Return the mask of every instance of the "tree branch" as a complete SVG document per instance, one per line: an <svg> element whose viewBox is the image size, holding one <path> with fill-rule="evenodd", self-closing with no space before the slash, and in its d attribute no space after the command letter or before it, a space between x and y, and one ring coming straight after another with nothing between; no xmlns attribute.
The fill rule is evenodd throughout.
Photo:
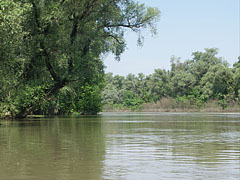
<svg viewBox="0 0 240 180"><path fill-rule="evenodd" d="M71 45L73 45L77 35L78 29L78 25L80 21L87 17L92 13L93 9L93 8L95 4L98 0L94 0L89 2L86 4L86 9L82 14L81 16L76 16L74 11L73 13L73 19L70 20L73 20L72 30L70 36ZM73 61L71 56L68 61L68 69L69 73L72 72L73 68ZM89 45L85 45L83 49L83 56L85 56L89 50L90 49L86 49L89 48Z"/></svg>
<svg viewBox="0 0 240 180"><path fill-rule="evenodd" d="M141 22L134 24L129 24L131 23L127 24L122 24L124 23L116 24L107 24L103 25L104 28L108 28L121 27L133 29L134 28L139 28L145 23L142 22Z"/></svg>
<svg viewBox="0 0 240 180"><path fill-rule="evenodd" d="M82 57L86 56L90 49L91 40L87 40L86 44L84 45L83 49L82 53L83 52L81 56Z"/></svg>
<svg viewBox="0 0 240 180"><path fill-rule="evenodd" d="M55 82L59 82L60 80L58 76L54 70L50 62L50 56L46 49L43 47L43 46L42 44L43 49L42 47L43 51L43 54L45 58L45 61L47 68L49 71L52 77Z"/></svg>
<svg viewBox="0 0 240 180"><path fill-rule="evenodd" d="M63 5L65 1L66 0L61 0L60 3L60 5Z"/></svg>
<svg viewBox="0 0 240 180"><path fill-rule="evenodd" d="M54 81L59 82L60 80L57 74L54 70L54 69L51 64L50 61L50 55L47 51L41 39L40 46L41 50L42 48L42 54L44 57L47 68L51 75ZM49 26L46 27L42 32L39 30L41 26L40 26L38 10L37 9L35 2L32 0L31 2L33 7L34 13L34 18L37 28L37 33L40 34L44 34L44 35L48 34Z"/></svg>
<svg viewBox="0 0 240 180"><path fill-rule="evenodd" d="M107 35L107 36L111 37L119 44L123 45L125 43L123 42L122 42L115 36L111 34Z"/></svg>

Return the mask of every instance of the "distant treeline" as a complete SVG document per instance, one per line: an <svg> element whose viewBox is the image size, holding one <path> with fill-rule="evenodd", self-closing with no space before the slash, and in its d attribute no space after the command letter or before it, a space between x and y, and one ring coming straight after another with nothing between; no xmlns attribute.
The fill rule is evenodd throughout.
<svg viewBox="0 0 240 180"><path fill-rule="evenodd" d="M218 50L214 48L210 49L205 49L205 52L196 52L192 53L192 59L186 60L184 62L180 62L180 58L174 57L171 58L171 70L156 69L154 73L146 76L142 72L137 75L129 74L126 77L109 73L106 74L106 86L103 92L103 103L105 110L124 109L124 108L132 110L141 110L144 104L151 104L153 105L160 102L166 102L161 104L167 108L190 108L199 109L205 106L206 103L214 101L217 105L223 109L240 104L240 56L231 69L228 63L221 58L217 56Z"/></svg>

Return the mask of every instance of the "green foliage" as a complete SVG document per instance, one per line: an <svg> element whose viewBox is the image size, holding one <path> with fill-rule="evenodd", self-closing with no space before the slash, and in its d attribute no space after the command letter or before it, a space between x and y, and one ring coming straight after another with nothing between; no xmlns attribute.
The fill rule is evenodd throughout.
<svg viewBox="0 0 240 180"><path fill-rule="evenodd" d="M70 113L78 108L74 99L82 99L81 110L85 113L89 108L89 113L95 113L100 110L98 102L101 99L95 94L103 88L99 85L103 82L104 68L102 58L106 53L113 53L116 57L119 60L126 47L125 38L125 33L129 30L140 34L139 44L141 44L141 32L148 28L153 34L156 33L155 24L159 18L160 11L155 8L151 8L131 0L118 0L114 1L102 0L97 1L93 0L78 0L69 1L61 0L57 1L53 0L30 0L18 1L0 0L0 83L1 87L0 92L0 108L6 112L10 111L17 117L24 117L30 113L36 113L59 114ZM96 110L93 110L94 104L96 102ZM37 92L40 88L42 93ZM92 89L88 86L93 86Z"/></svg>
<svg viewBox="0 0 240 180"><path fill-rule="evenodd" d="M180 95L180 96L188 94L194 87L196 80L193 75L185 71L177 71L173 77L172 76L171 81L173 89L173 97L176 96Z"/></svg>
<svg viewBox="0 0 240 180"><path fill-rule="evenodd" d="M78 103L77 105L80 112L82 112L82 114L96 114L102 110L102 106L101 99L102 98L101 91L98 86L88 85L86 85L80 88L82 88L81 98Z"/></svg>
<svg viewBox="0 0 240 180"><path fill-rule="evenodd" d="M201 80L200 85L202 88L202 94L207 97L210 98L218 98L216 97L220 95L219 94L225 95L233 92L233 75L230 69L226 67L221 64L218 64L210 67L208 72L205 74Z"/></svg>
<svg viewBox="0 0 240 180"><path fill-rule="evenodd" d="M124 97L124 101L123 105L127 107L132 109L133 110L140 110L143 103L143 100L135 95L132 91L128 90L126 92L125 90Z"/></svg>
<svg viewBox="0 0 240 180"><path fill-rule="evenodd" d="M220 94L218 94L217 97L219 105L221 106L223 110L228 106L228 104L224 95Z"/></svg>
<svg viewBox="0 0 240 180"><path fill-rule="evenodd" d="M30 109L30 107L34 107L34 109L39 108L39 109L43 108L45 99L44 100L45 95L43 87L39 86L35 86L33 87L29 86L25 86L25 88L24 89L20 89L15 96L15 103L16 107L20 107L20 108L28 106Z"/></svg>
<svg viewBox="0 0 240 180"><path fill-rule="evenodd" d="M152 96L152 100L155 102L161 99L161 98L169 96L171 91L170 83L170 79L167 72L165 70L157 69L156 69L154 73L150 76L149 75L149 80L147 84L150 90L150 94L146 93L145 92L144 97L148 94L148 96ZM145 98L145 99L149 99L147 98Z"/></svg>
<svg viewBox="0 0 240 180"><path fill-rule="evenodd" d="M143 104L148 103L156 104L156 106L164 104L167 108L178 108L182 109L189 108L197 109L203 107L208 102L216 100L223 110L230 106L234 105L236 102L240 103L240 57L238 62L235 63L232 69L228 67L227 63L217 56L218 50L214 48L210 49L205 49L205 52L194 52L192 59L180 62L180 58L175 57L171 57L171 71L156 69L153 74L146 76L141 73L137 76L130 74L125 77L121 76L114 76L110 73L106 74L107 80L107 85L104 90L103 95L104 93L103 99L104 105L113 106L111 107L119 106L140 110Z"/></svg>
<svg viewBox="0 0 240 180"><path fill-rule="evenodd" d="M240 55L238 58L238 62L234 63L232 73L233 71L233 83L234 85L233 84L235 96L238 97L239 101L240 104Z"/></svg>

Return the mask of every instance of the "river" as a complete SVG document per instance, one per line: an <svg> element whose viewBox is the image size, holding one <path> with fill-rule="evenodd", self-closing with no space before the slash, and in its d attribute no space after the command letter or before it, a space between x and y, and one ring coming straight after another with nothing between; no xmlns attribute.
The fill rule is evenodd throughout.
<svg viewBox="0 0 240 180"><path fill-rule="evenodd" d="M0 180L173 180L240 180L240 114L234 113L222 114L210 113L103 113L97 116L84 116L76 118L48 118L19 121L1 121L0 132Z"/></svg>

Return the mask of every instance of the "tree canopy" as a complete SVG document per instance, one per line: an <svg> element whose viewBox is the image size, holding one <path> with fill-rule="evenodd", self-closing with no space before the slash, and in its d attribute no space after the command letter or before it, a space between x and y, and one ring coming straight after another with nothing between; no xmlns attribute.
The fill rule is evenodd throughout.
<svg viewBox="0 0 240 180"><path fill-rule="evenodd" d="M104 77L104 66L102 60L105 55L110 52L115 54L117 61L126 48L126 43L124 39L125 32L129 30L139 33L145 29L150 29L152 33L156 33L155 24L159 18L160 11L157 8L147 7L132 0L22 0L11 1L7 0L1 0L0 5L0 78L0 108L3 115L11 111L11 116L20 117L24 117L28 114L34 111L45 111L68 112L83 108L82 111L85 111L83 104L80 100L87 100L86 95L86 90L90 95L98 89L101 90ZM141 41L141 35L139 41Z"/></svg>
<svg viewBox="0 0 240 180"><path fill-rule="evenodd" d="M192 58L181 62L179 57L171 57L171 69L167 71L163 69L156 69L154 73L146 76L141 73L136 76L132 74L127 75L126 77L118 75L114 76L110 73L107 74L107 85L103 92L103 102L106 107L127 108L134 110L139 110L145 103L157 103L167 98L165 106L171 106L172 110L176 107L185 108L199 108L203 106L208 102L213 100L217 101L219 106L223 109L233 104L240 104L240 57L231 69L223 58L217 56L218 51L215 47L210 49L207 49L203 52L192 52Z"/></svg>

